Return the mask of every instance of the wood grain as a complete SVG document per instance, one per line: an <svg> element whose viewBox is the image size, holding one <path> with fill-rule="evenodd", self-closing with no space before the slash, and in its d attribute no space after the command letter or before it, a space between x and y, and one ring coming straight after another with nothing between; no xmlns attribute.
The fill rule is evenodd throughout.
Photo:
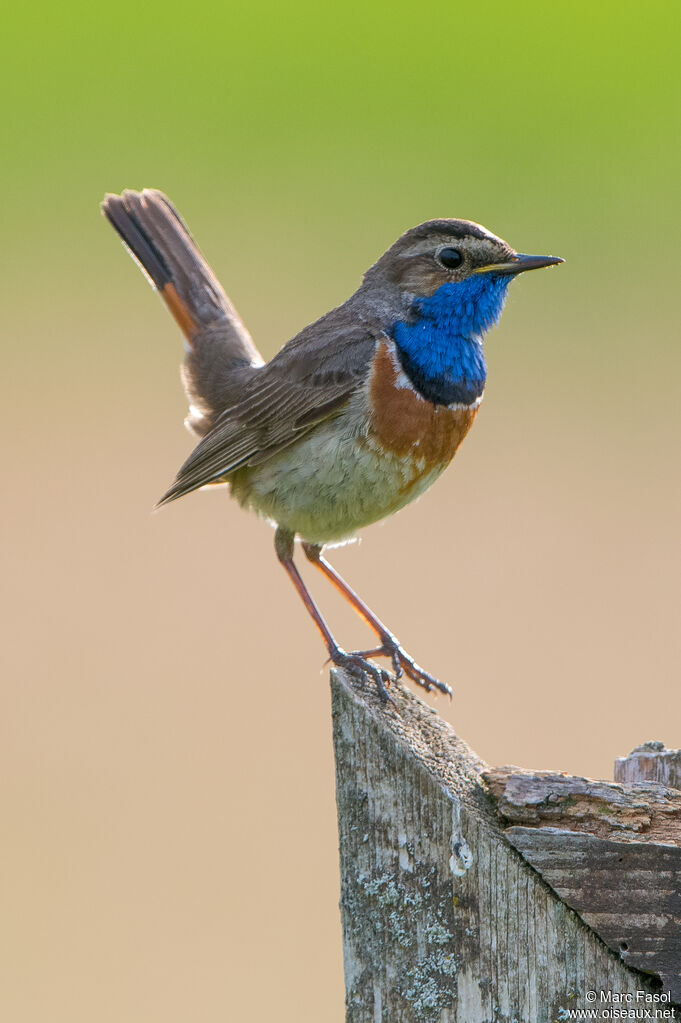
<svg viewBox="0 0 681 1023"><path fill-rule="evenodd" d="M512 767L487 769L483 775L496 802L498 812L507 824L520 824L526 827L545 826L583 832L615 841L640 841L643 837L648 841L681 845L681 791L653 782L626 784L594 780L562 773L543 771L532 772Z"/></svg>
<svg viewBox="0 0 681 1023"><path fill-rule="evenodd" d="M681 1002L681 791L651 780L628 784L595 780L553 772L531 772L511 767L484 770L483 776L494 799L507 838L561 898L629 965L656 975L675 1002ZM645 744L646 773L657 773L650 765L653 744ZM636 762L629 773L639 778Z"/></svg>
<svg viewBox="0 0 681 1023"><path fill-rule="evenodd" d="M573 908L628 965L657 975L675 1003L681 1002L681 851L678 847L646 843L607 841L588 835L556 829L511 827L505 833L509 840L535 868L567 905Z"/></svg>
<svg viewBox="0 0 681 1023"><path fill-rule="evenodd" d="M637 746L626 758L616 758L614 776L616 781L623 782L655 781L681 790L681 749L667 749L661 741L650 741Z"/></svg>
<svg viewBox="0 0 681 1023"><path fill-rule="evenodd" d="M346 986L346 1020L350 1023L545 1023L566 1018L569 1009L589 1007L586 991L653 992L656 984L625 965L548 886L506 839L481 776L485 766L445 722L406 689L391 685L392 704L382 705L373 691L337 671L331 673L341 869L341 896Z"/></svg>

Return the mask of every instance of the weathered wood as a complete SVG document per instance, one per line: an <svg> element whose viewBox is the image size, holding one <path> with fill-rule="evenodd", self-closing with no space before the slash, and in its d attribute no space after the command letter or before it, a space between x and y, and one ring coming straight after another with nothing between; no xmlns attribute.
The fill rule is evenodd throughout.
<svg viewBox="0 0 681 1023"><path fill-rule="evenodd" d="M681 789L681 749L667 749L661 741L645 742L634 749L628 757L616 759L614 775L616 781L631 783L646 781L658 782L673 788Z"/></svg>
<svg viewBox="0 0 681 1023"><path fill-rule="evenodd" d="M659 976L674 1001L681 1002L681 791L652 781L629 784L593 780L554 772L531 772L512 767L488 769L482 774L496 803L508 839L568 905L629 965Z"/></svg>
<svg viewBox="0 0 681 1023"><path fill-rule="evenodd" d="M567 1010L592 1007L586 992L605 990L635 996L637 990L652 993L657 989L650 979L628 967L567 907L504 837L481 774L485 766L443 721L405 688L391 685L392 704L382 705L373 691L337 671L332 673L332 687L341 870L341 894L348 1023L543 1023L568 1018Z"/></svg>
<svg viewBox="0 0 681 1023"><path fill-rule="evenodd" d="M674 1003L681 1001L681 849L675 846L627 841L608 841L582 833L550 828L528 828L512 826L505 833L510 842L541 875L566 904L578 912L581 917L627 965L658 976Z"/></svg>
<svg viewBox="0 0 681 1023"><path fill-rule="evenodd" d="M606 839L621 841L640 841L643 836L646 841L681 845L681 791L653 782L629 784L593 780L561 773L545 771L532 772L513 767L490 768L484 772L484 777L496 802L498 812L507 824L517 824L526 827L543 826L583 832Z"/></svg>

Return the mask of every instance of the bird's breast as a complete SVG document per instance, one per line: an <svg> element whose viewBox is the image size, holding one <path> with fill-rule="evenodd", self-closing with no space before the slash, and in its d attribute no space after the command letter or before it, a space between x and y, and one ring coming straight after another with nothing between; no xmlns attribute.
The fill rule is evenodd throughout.
<svg viewBox="0 0 681 1023"><path fill-rule="evenodd" d="M421 396L401 368L394 341L387 340L379 344L373 362L369 386L369 395L371 411L371 427L370 436L376 444L389 453L413 462L425 474L430 474L434 469L443 468L449 463L474 421L482 396L470 404L436 405Z"/></svg>
<svg viewBox="0 0 681 1023"><path fill-rule="evenodd" d="M392 340L378 345L367 381L358 388L340 414L322 421L297 441L261 463L235 472L230 480L234 497L312 543L323 543L349 537L364 526L392 514L422 494L446 468L474 420L479 401L473 406L437 406L418 395L401 369Z"/></svg>

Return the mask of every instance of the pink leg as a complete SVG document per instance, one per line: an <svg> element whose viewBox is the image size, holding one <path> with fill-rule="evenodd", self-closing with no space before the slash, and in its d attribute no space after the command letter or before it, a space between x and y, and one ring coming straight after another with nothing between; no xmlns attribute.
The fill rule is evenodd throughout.
<svg viewBox="0 0 681 1023"><path fill-rule="evenodd" d="M308 559L324 574L377 635L382 645L376 649L363 652L363 656L386 656L391 658L397 678L403 671L410 679L428 691L434 688L447 695L452 696L451 688L418 666L413 659L402 647L397 639L377 616L371 610L322 555L322 546L306 543L302 543L303 549Z"/></svg>
<svg viewBox="0 0 681 1023"><path fill-rule="evenodd" d="M390 698L384 683L390 680L389 673L373 664L358 652L348 653L339 647L309 592L293 560L294 535L279 527L275 534L275 547L277 555L303 602L307 610L321 634L332 662L337 665L346 669L352 674L364 678L369 677L376 683L381 700L386 701Z"/></svg>

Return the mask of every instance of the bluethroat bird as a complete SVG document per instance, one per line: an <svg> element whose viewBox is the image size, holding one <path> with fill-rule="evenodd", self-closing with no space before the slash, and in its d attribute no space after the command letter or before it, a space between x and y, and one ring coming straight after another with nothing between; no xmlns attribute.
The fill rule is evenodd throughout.
<svg viewBox="0 0 681 1023"><path fill-rule="evenodd" d="M158 504L165 504L206 485L228 482L234 498L276 524L275 551L323 638L332 662L375 682L383 699L388 697L385 683L404 674L420 686L452 695L449 687L418 666L392 633L323 557L323 545L350 538L358 529L394 513L424 492L449 464L477 415L487 378L482 336L499 319L509 284L519 273L563 262L559 257L523 255L476 223L453 219L430 220L405 232L365 274L359 289L345 302L302 330L265 364L239 316L170 201L158 190L107 195L101 209L166 303L187 339L182 375L189 403L188 428L201 439ZM343 595L379 638L373 650L347 652L339 646L312 598L294 562L294 538L300 537L304 554ZM390 659L394 676L373 661L381 655Z"/></svg>

